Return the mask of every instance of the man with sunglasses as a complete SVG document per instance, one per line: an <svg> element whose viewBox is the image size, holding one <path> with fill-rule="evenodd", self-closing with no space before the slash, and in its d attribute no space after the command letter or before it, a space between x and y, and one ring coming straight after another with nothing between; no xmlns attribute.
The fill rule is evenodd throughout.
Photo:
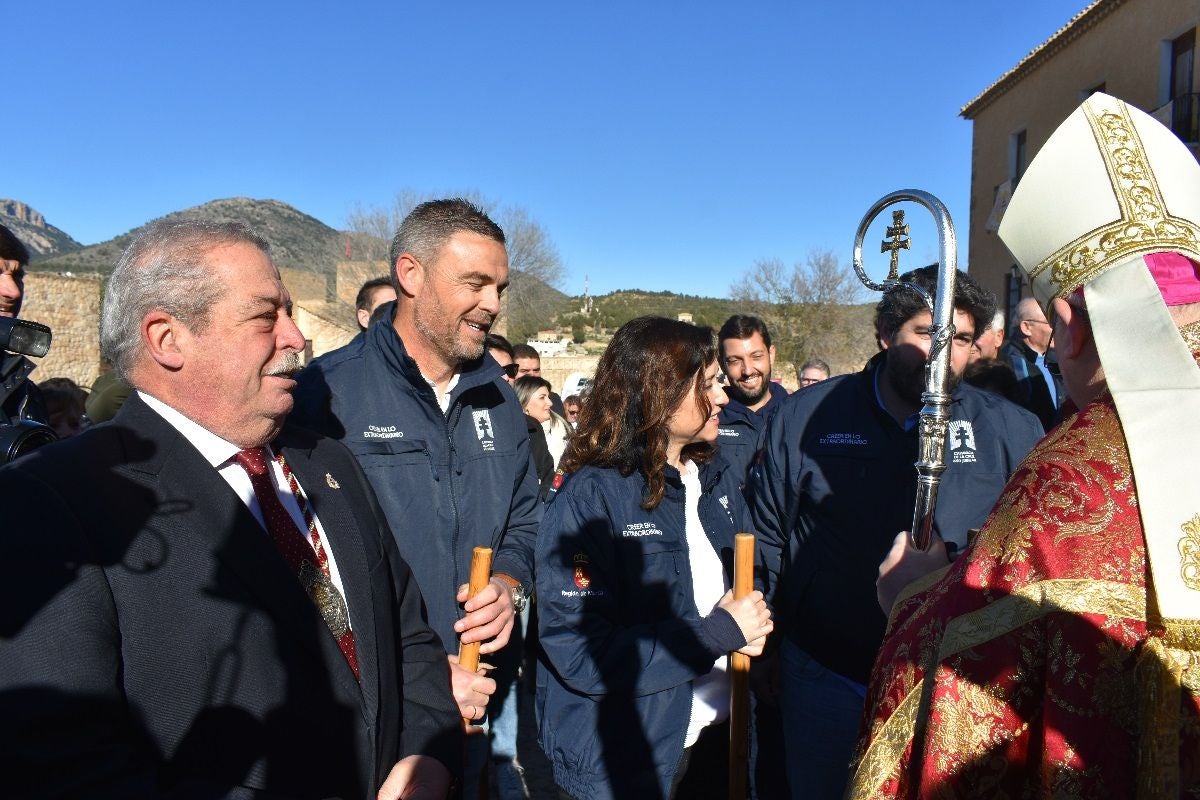
<svg viewBox="0 0 1200 800"><path fill-rule="evenodd" d="M1065 394L1053 350L1053 329L1036 299L1031 297L1021 300L1017 307L1009 338L1000 351L1000 358L1008 360L1017 376L1019 404L1039 417L1045 430L1050 430L1061 418L1061 409Z"/></svg>
<svg viewBox="0 0 1200 800"><path fill-rule="evenodd" d="M486 338L486 348L488 352L501 368L505 380L511 387L518 375L519 365L515 362L513 347L506 338L498 334L489 333Z"/></svg>

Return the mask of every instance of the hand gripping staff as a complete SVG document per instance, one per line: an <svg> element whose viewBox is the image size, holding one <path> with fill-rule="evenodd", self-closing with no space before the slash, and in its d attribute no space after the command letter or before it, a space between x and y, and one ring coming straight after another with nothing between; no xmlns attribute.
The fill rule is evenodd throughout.
<svg viewBox="0 0 1200 800"><path fill-rule="evenodd" d="M731 689L730 704L729 784L729 800L745 800L748 795L749 678L750 656L734 651L731 655L730 672ZM749 594L753 588L753 574L755 539L752 533L739 533L735 535L733 595L736 600Z"/></svg>
<svg viewBox="0 0 1200 800"><path fill-rule="evenodd" d="M931 311L932 319L930 351L926 365L926 380L919 429L919 458L915 465L918 473L918 487L910 536L913 545L923 551L928 549L941 474L945 469L945 444L948 424L950 396L947 390L950 371L951 342L955 334L953 322L956 273L956 235L948 210L938 198L922 190L899 190L886 195L875 203L863 218L856 234L853 253L853 266L861 282L872 290L887 293L902 289L911 289L919 294ZM898 250L911 247L903 210L893 211L893 225L887 228L888 239L881 244L881 252L891 251L889 276L881 283L873 282L865 272L862 259L862 244L868 228L878 214L886 208L899 202L915 202L926 208L934 217L938 230L940 255L935 299L918 285L898 281Z"/></svg>
<svg viewBox="0 0 1200 800"><path fill-rule="evenodd" d="M476 546L473 551L469 577L468 600L474 597L486 587L490 581L493 552L491 548ZM475 642L460 645L459 656L459 665L473 673L478 669L479 663L481 642ZM469 732L473 728L471 721L463 718L464 728Z"/></svg>

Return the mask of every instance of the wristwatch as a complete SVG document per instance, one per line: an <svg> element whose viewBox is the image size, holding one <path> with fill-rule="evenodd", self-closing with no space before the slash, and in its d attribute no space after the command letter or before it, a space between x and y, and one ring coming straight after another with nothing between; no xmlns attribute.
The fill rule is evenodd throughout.
<svg viewBox="0 0 1200 800"><path fill-rule="evenodd" d="M514 611L519 614L525 610L528 604L528 595L521 583L511 576L503 573L495 573L492 577L497 578L509 585Z"/></svg>

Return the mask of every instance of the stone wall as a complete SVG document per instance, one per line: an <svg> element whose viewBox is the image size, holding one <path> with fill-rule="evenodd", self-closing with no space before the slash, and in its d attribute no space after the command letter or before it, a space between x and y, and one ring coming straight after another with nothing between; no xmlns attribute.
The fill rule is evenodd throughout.
<svg viewBox="0 0 1200 800"><path fill-rule="evenodd" d="M541 358L542 376L551 382L555 392L561 393L565 382L571 374L578 372L590 378L594 375L600 356L594 355L577 355L546 357ZM794 365L782 362L775 362L774 377L779 378L781 383L790 393L796 391L799 386Z"/></svg>
<svg viewBox="0 0 1200 800"><path fill-rule="evenodd" d="M21 317L48 325L54 336L50 352L40 363L32 378L38 381L53 377L68 377L87 389L100 374L99 319L102 290L102 277L94 274L77 275L29 272L25 284L25 301ZM358 332L352 304L353 299L332 303L311 297L324 295L324 285L312 280L321 278L299 270L281 270L284 281L295 301L294 317L304 337L311 342L314 357L347 344ZM545 356L542 360L542 374L560 393L568 376L577 372L592 378L600 355ZM775 372L791 392L796 389L795 372L789 365L777 362ZM338 280L339 296L343 285L343 267L366 261L339 265ZM346 285L353 283L355 294L361 282L353 276Z"/></svg>
<svg viewBox="0 0 1200 800"><path fill-rule="evenodd" d="M305 270L282 267L279 270L280 276L294 303L306 301L315 301L324 302L327 298L327 279L325 275L315 273Z"/></svg>
<svg viewBox="0 0 1200 800"><path fill-rule="evenodd" d="M52 345L46 358L36 360L39 366L32 376L38 382L53 377L68 377L87 389L100 374L99 323L103 278L96 274L74 275L31 271L27 273L22 318L48 325L53 331ZM359 332L351 305L324 302L325 288L324 277L301 270L281 269L281 275L295 302L294 317L304 337L312 343L313 355L320 355L347 343Z"/></svg>
<svg viewBox="0 0 1200 800"><path fill-rule="evenodd" d="M293 317L305 339L311 343L312 356L316 357L347 344L359 331L351 308L341 303L326 303L310 301L304 303L296 304L293 310Z"/></svg>
<svg viewBox="0 0 1200 800"><path fill-rule="evenodd" d="M71 275L30 271L25 278L25 298L20 317L47 325L54 332L51 347L45 359L34 359L40 364L31 377L38 382L54 377L67 377L87 389L99 375L100 359L99 336L99 317L103 278L95 274Z"/></svg>
<svg viewBox="0 0 1200 800"><path fill-rule="evenodd" d="M349 261L336 264L336 295L338 300L348 304L353 307L359 290L364 283L374 278L389 276L389 269L386 261Z"/></svg>
<svg viewBox="0 0 1200 800"><path fill-rule="evenodd" d="M541 358L541 376L551 383L554 391L561 394L565 382L570 375L577 372L582 373L589 378L593 376L599 360L599 355L566 355L545 357Z"/></svg>

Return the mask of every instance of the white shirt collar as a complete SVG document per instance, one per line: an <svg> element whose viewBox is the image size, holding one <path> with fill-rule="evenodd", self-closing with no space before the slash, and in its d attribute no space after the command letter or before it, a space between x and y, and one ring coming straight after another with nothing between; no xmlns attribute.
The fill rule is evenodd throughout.
<svg viewBox="0 0 1200 800"><path fill-rule="evenodd" d="M461 371L456 371L451 378L448 383L444 394L439 391L435 382L421 373L422 378L426 381L433 390L439 406L444 415L448 413L451 393L458 384L461 377Z"/></svg>
<svg viewBox="0 0 1200 800"><path fill-rule="evenodd" d="M161 416L198 450L203 457L215 468L221 467L243 449L223 439L160 400L138 389L137 394L147 405Z"/></svg>

